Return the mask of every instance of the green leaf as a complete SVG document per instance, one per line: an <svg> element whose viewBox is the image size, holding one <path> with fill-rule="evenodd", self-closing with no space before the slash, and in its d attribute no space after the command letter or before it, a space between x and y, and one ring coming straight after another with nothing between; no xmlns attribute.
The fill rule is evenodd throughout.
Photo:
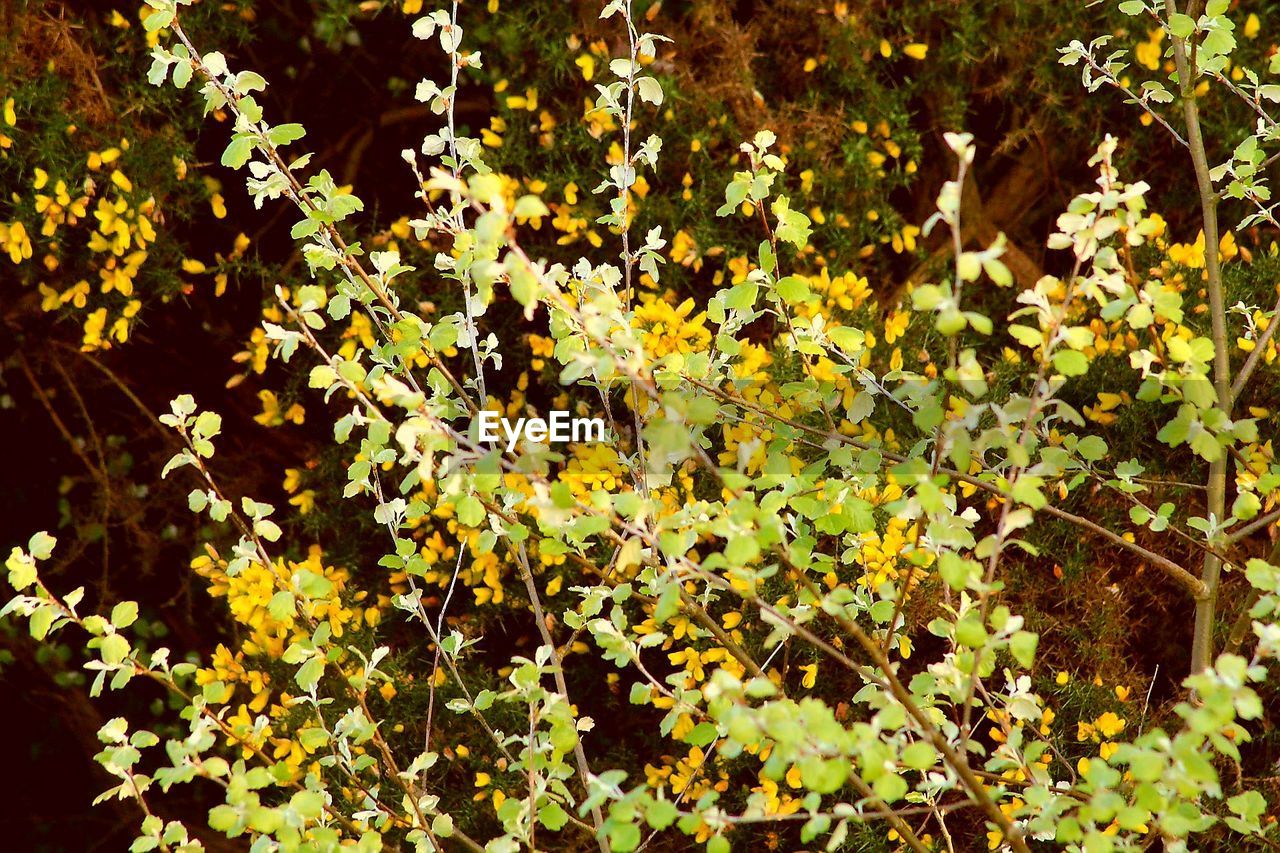
<svg viewBox="0 0 1280 853"><path fill-rule="evenodd" d="M663 624L678 612L680 603L680 584L671 582L664 590L654 608L653 619L658 624Z"/></svg>
<svg viewBox="0 0 1280 853"><path fill-rule="evenodd" d="M965 618L956 624L955 638L960 645L975 649L985 644L987 640L987 632L978 618L974 616Z"/></svg>
<svg viewBox="0 0 1280 853"><path fill-rule="evenodd" d="M290 800L289 804L292 809L305 818L314 820L322 814L325 802L324 795L317 791L306 790L297 792Z"/></svg>
<svg viewBox="0 0 1280 853"><path fill-rule="evenodd" d="M203 55L203 62L209 74L215 76L220 76L226 73L227 69L227 65L225 57L221 52L213 51Z"/></svg>
<svg viewBox="0 0 1280 853"><path fill-rule="evenodd" d="M292 123L277 126L271 129L267 134L267 138L273 145L278 146L286 145L303 137L306 133L305 128L300 124Z"/></svg>
<svg viewBox="0 0 1280 853"><path fill-rule="evenodd" d="M1077 446L1077 450L1086 461L1093 462L1103 459L1106 456L1108 449L1105 441L1097 436L1087 436L1080 440Z"/></svg>
<svg viewBox="0 0 1280 853"><path fill-rule="evenodd" d="M669 800L655 800L650 800L645 809L645 816L650 827L656 830L662 830L668 828L676 819L679 815L678 808Z"/></svg>
<svg viewBox="0 0 1280 853"><path fill-rule="evenodd" d="M755 282L745 281L734 286L727 291L724 300L725 307L734 310L749 310L753 307L758 295L759 287Z"/></svg>
<svg viewBox="0 0 1280 853"><path fill-rule="evenodd" d="M1267 808L1267 801L1258 791L1248 791L1227 799L1227 806L1235 813L1248 820L1253 820L1265 813Z"/></svg>
<svg viewBox="0 0 1280 853"><path fill-rule="evenodd" d="M267 84L265 78L256 72L246 70L238 73L233 86L236 91L243 94L256 90L260 91L265 89Z"/></svg>
<svg viewBox="0 0 1280 853"><path fill-rule="evenodd" d="M318 655L308 659L297 671L295 675L295 680L301 689L306 692L312 691L318 683L324 669L324 659Z"/></svg>
<svg viewBox="0 0 1280 853"><path fill-rule="evenodd" d="M296 615L296 606L292 593L281 589L273 595L268 604L268 612L275 621L284 621Z"/></svg>
<svg viewBox="0 0 1280 853"><path fill-rule="evenodd" d="M173 22L175 15L173 10L158 10L147 16L143 21L144 29L150 33L169 26Z"/></svg>
<svg viewBox="0 0 1280 853"><path fill-rule="evenodd" d="M1033 348L1040 346L1044 341L1043 333L1036 329L1027 326L1014 324L1007 327L1008 332L1020 343L1026 347Z"/></svg>
<svg viewBox="0 0 1280 853"><path fill-rule="evenodd" d="M685 736L684 741L689 744L694 746L701 747L708 745L715 740L718 734L716 726L708 722L702 722L693 728L688 735Z"/></svg>
<svg viewBox="0 0 1280 853"><path fill-rule="evenodd" d="M117 629L123 629L133 624L137 618L139 609L137 603L132 601L124 601L116 605L111 612L110 621Z"/></svg>
<svg viewBox="0 0 1280 853"><path fill-rule="evenodd" d="M235 169L242 168L249 158L252 150L251 140L248 136L236 135L223 153L220 161L223 166Z"/></svg>
<svg viewBox="0 0 1280 853"><path fill-rule="evenodd" d="M641 77L636 80L636 85L637 93L642 100L647 102L656 106L660 106L663 101L663 90L659 81L652 77Z"/></svg>
<svg viewBox="0 0 1280 853"><path fill-rule="evenodd" d="M29 618L29 633L36 640L44 639L58 614L53 606L43 606L33 611Z"/></svg>
<svg viewBox="0 0 1280 853"><path fill-rule="evenodd" d="M775 288L779 296L786 301L792 303L803 302L811 299L812 295L807 282L800 276L787 276L777 281Z"/></svg>
<svg viewBox="0 0 1280 853"><path fill-rule="evenodd" d="M460 523L468 527L478 527L486 517L486 511L480 500L473 495L467 495L460 500L457 506L457 516Z"/></svg>
<svg viewBox="0 0 1280 853"><path fill-rule="evenodd" d="M831 793L839 789L845 782L851 769L851 763L846 759L826 759L817 756L804 759L800 762L801 780L805 788L823 794Z"/></svg>
<svg viewBox="0 0 1280 853"><path fill-rule="evenodd" d="M1175 37L1182 39L1187 39L1193 34L1196 28L1194 20L1185 14L1177 13L1171 15L1168 22L1170 30Z"/></svg>
<svg viewBox="0 0 1280 853"><path fill-rule="evenodd" d="M317 572L306 569L298 570L295 580L298 588L305 597L312 598L323 598L329 596L333 589L333 583L325 576Z"/></svg>
<svg viewBox="0 0 1280 853"><path fill-rule="evenodd" d="M758 556L760 552L760 546L753 536L747 535L740 535L731 538L724 550L724 555L731 565L738 566L745 565Z"/></svg>
<svg viewBox="0 0 1280 853"><path fill-rule="evenodd" d="M629 853L637 848L641 839L640 826L629 823L616 823L609 826L608 831L610 849L616 853Z"/></svg>
<svg viewBox="0 0 1280 853"><path fill-rule="evenodd" d="M1238 519L1243 520L1247 520L1251 519L1257 515L1261 508L1261 503L1257 495L1252 492L1245 491L1240 493L1232 504L1232 514Z"/></svg>
<svg viewBox="0 0 1280 853"><path fill-rule="evenodd" d="M1038 635L1025 631L1018 631L1010 639L1010 652L1022 667L1028 668L1032 666L1038 642Z"/></svg>
<svg viewBox="0 0 1280 853"><path fill-rule="evenodd" d="M810 220L806 215L790 209L787 197L780 197L773 202L771 208L778 220L776 231L777 239L791 244L797 249L802 249L807 243L812 232L810 228Z"/></svg>
<svg viewBox="0 0 1280 853"><path fill-rule="evenodd" d="M516 201L513 211L513 215L518 218L532 218L548 216L550 212L544 202L537 195L524 195Z"/></svg>
<svg viewBox="0 0 1280 853"><path fill-rule="evenodd" d="M49 559L56 544L56 538L44 531L40 531L33 535L28 542L28 550L32 558L37 561L41 561Z"/></svg>
<svg viewBox="0 0 1280 853"><path fill-rule="evenodd" d="M1089 363L1087 358L1083 353L1073 350L1058 350L1052 357L1054 367L1061 375L1069 377L1083 375L1088 372Z"/></svg>
<svg viewBox="0 0 1280 853"><path fill-rule="evenodd" d="M905 796L908 790L908 784L901 776L891 773L886 773L874 781L873 787L876 793L887 803L893 803Z"/></svg>
<svg viewBox="0 0 1280 853"><path fill-rule="evenodd" d="M222 421L221 416L215 412L209 411L205 411L198 416L192 428L193 433L200 437L211 438L218 435L221 429Z"/></svg>
<svg viewBox="0 0 1280 853"><path fill-rule="evenodd" d="M538 810L538 814L539 822L552 831L557 831L563 827L569 821L569 816L559 804L553 802L544 806Z"/></svg>
<svg viewBox="0 0 1280 853"><path fill-rule="evenodd" d="M120 634L111 634L102 638L99 649L102 660L108 664L118 664L125 660L131 650L128 640Z"/></svg>
<svg viewBox="0 0 1280 853"><path fill-rule="evenodd" d="M439 814L432 820L432 832L437 836L445 838L451 837L454 833L454 825L453 818L448 814Z"/></svg>
<svg viewBox="0 0 1280 853"><path fill-rule="evenodd" d="M15 589L20 591L25 589L37 580L38 574L34 561L18 547L13 547L6 561L9 582Z"/></svg>
<svg viewBox="0 0 1280 853"><path fill-rule="evenodd" d="M922 741L918 741L911 744L904 749L902 755L902 762L907 766L916 770L924 770L933 766L937 757L937 752L931 745Z"/></svg>
<svg viewBox="0 0 1280 853"><path fill-rule="evenodd" d="M977 567L975 563L949 551L944 551L939 555L938 565L939 573L945 582L954 590L960 591L966 587L971 577L975 576Z"/></svg>

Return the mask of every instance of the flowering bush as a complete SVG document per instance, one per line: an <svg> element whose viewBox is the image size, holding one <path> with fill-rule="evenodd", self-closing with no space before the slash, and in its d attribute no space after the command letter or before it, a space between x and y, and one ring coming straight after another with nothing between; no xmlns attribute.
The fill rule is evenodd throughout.
<svg viewBox="0 0 1280 853"><path fill-rule="evenodd" d="M772 129L752 129L693 228L663 220L711 179L715 163L664 170L671 148L661 131L681 82L665 72L682 46L648 28L660 5L609 0L561 62L575 102L591 86L571 129L545 105L551 93L491 75L470 39L475 8L404 3L413 36L437 50L445 72L413 87L435 125L401 157L417 211L370 230L354 188L299 150L305 127L276 119L268 79L207 45L186 1L147 0L151 84L184 90L221 123L220 166L242 172L254 208L286 210L299 262L278 279L237 361L262 382L252 420L279 433L322 420L333 446L279 467L287 510L237 487L222 415L182 392L158 420L178 447L162 471L199 518L188 565L233 628L205 659L161 648L132 600L92 615L83 588L64 593L41 569L61 545L41 532L9 556L10 604L36 641L77 643L94 695L159 684L176 707L153 725L116 717L100 727L98 763L116 780L100 799L134 800L144 815L131 849L200 850L217 834L255 850L337 849L855 849L1263 849L1276 844L1275 658L1280 654L1280 467L1274 463L1277 292L1269 185L1276 88L1237 59L1236 15L1220 0L1183 12L1139 0L1117 6L1144 27L1131 60L1106 36L1061 47L1089 90L1118 89L1181 153L1162 167L1194 174L1195 214L1165 218L1116 135L1099 134L1084 182L1053 219L1042 268L986 219L972 227L979 144L969 132L943 135L949 173L920 223L834 207L839 198ZM118 145L88 155L95 193L39 168L33 175L38 230L15 220L1 235L15 264L79 228L101 286L37 287L46 312L114 298L83 317L83 351L124 343L141 308L133 284L160 240L154 199L137 198ZM1151 685L1105 682L1075 632L1094 615L1053 610L1127 595L1135 586L1191 620L1168 627L1185 653L1168 701L1154 708ZM553 408L607 421L607 442L486 444L474 428L481 410L516 419ZM853 181L909 181L923 149L855 117ZM599 178L550 187L526 158L555 150L561 134L599 151ZM1213 92L1256 114L1214 164L1198 106ZM808 56L799 73L852 62L926 62L928 42L880 37L864 57ZM212 275L219 295L251 242L240 238L213 262L177 260L185 275ZM200 823L170 818L164 805L183 784L214 794ZM923 249L937 247L897 288L873 287L866 273ZM464 130L461 93L478 80L498 96L496 113ZM833 4L831 21L861 32L847 4ZM231 197L206 184L215 217ZM1115 587L1093 595L1104 563ZM490 1L481 34L503 13Z"/></svg>

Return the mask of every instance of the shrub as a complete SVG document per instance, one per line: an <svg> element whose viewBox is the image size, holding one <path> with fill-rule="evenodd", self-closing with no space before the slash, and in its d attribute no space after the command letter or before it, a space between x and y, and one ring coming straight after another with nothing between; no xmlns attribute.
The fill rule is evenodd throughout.
<svg viewBox="0 0 1280 853"><path fill-rule="evenodd" d="M1200 237L1179 242L1109 133L1088 162L1095 188L1076 195L1054 219L1044 272L989 224L969 226L976 138L945 133L952 168L923 226L858 224L824 246L823 206L851 199L815 178L768 128L741 144L718 201L695 209L697 229L669 228L692 180L664 199L658 169L669 149L656 131L680 82L661 74L672 48L629 0L604 3L600 37L558 74L594 86L569 146L599 145L603 181L564 184L557 202L532 167L556 121L537 114L541 90L485 79L504 99L479 136L460 129L460 86L486 72L457 5L416 17L411 34L440 48L445 73L414 88L440 126L402 156L420 212L358 239L362 199L298 148L302 124L274 121L267 79L200 45L185 2L150 0L151 83L190 91L227 127L220 165L243 172L255 207L282 206L310 277L277 285L241 359L257 375L277 356L283 385L259 391L262 426L332 420L333 448L280 472L289 512L228 485L223 417L184 392L159 419L181 443L161 475L193 484L186 503L205 523L191 566L237 628L208 660L182 660L137 632L139 605L121 600L104 616L83 613L84 589L62 594L39 571L57 542L40 532L7 560L15 612L41 642L74 625L82 634L91 695L152 681L174 697L179 721L141 729L120 716L101 726L99 764L119 781L101 797L136 800L145 815L132 849L199 849L204 830L167 818L161 804L180 783L216 790L206 828L261 849L589 849L788 847L1132 849L1273 846L1275 795L1253 769L1272 761L1269 668L1280 650L1280 554L1261 540L1279 516L1280 478L1268 434L1275 421L1275 247L1253 237L1275 223L1266 178L1275 88L1235 62L1235 25L1224 0L1188 16L1135 0L1117 8L1158 28L1135 52L1144 81L1105 37L1063 47L1060 63L1082 69L1086 89L1116 88L1190 156ZM1078 616L1056 616L1042 594L1048 576L1086 587L1096 562L1195 619L1177 638L1190 664L1177 694L1159 714L1128 685L1089 684L1088 649L1039 647ZM482 410L513 420L553 409L605 420L608 441L486 443L477 430ZM915 271L884 309L859 268L880 227L893 255L938 232L937 276ZM133 242L155 242L119 168L87 249L126 267ZM1260 116L1242 142L1207 144L1198 106L1215 89ZM89 209L58 185L42 210L56 232ZM855 138L852 189L867 189L888 159ZM723 246L753 247L702 281L704 233ZM1248 581L1248 602L1227 618L1223 590L1231 573ZM879 54L920 63L928 44L882 42ZM18 262L33 254L26 231L10 224L3 239ZM894 144L903 184L920 150ZM1237 201L1248 213L1233 229L1217 222ZM1177 91L1161 78L1166 43Z"/></svg>

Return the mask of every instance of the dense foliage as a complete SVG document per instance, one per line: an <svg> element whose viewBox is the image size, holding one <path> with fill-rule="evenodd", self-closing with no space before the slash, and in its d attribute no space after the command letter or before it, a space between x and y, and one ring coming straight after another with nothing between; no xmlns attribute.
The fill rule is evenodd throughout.
<svg viewBox="0 0 1280 853"><path fill-rule="evenodd" d="M114 807L115 846L133 849L708 849L1268 849L1280 845L1276 662L1280 652L1280 466L1275 463L1280 248L1267 177L1279 154L1280 66L1262 3L1136 0L1083 8L1017 3L668 0L252 3L149 0L136 14L18 7L0 13L12 36L0 61L0 263L4 263L3 416L17 435L6 516L15 528L3 625L5 681L36 686L30 757L56 765L53 815ZM561 409L607 422L606 442L481 441L475 424L486 409L513 420ZM87 825L31 830L30 845L81 849Z"/></svg>

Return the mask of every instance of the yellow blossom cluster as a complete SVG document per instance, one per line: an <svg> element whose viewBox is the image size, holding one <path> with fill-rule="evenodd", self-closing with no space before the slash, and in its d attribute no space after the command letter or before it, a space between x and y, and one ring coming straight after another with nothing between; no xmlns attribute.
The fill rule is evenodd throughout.
<svg viewBox="0 0 1280 853"><path fill-rule="evenodd" d="M126 137L114 145L86 152L82 166L59 176L40 166L32 167L29 196L13 193L17 213L28 212L29 218L0 223L0 251L16 266L35 260L38 264L28 277L37 285L42 311L83 310L82 350L91 351L126 342L143 303L135 285L158 237L157 224L159 220L155 198L133 183L123 167L131 145ZM183 273L198 274L209 270L203 262L185 258L180 265ZM241 234L228 258L218 255L218 263L240 256L247 248L248 238ZM69 276L67 260L87 250L89 260ZM12 97L5 104L5 122L12 128L17 122ZM219 271L214 278L218 296L226 287L226 272ZM12 146L12 138L4 134L5 147ZM186 173L184 162L179 170L180 179Z"/></svg>

